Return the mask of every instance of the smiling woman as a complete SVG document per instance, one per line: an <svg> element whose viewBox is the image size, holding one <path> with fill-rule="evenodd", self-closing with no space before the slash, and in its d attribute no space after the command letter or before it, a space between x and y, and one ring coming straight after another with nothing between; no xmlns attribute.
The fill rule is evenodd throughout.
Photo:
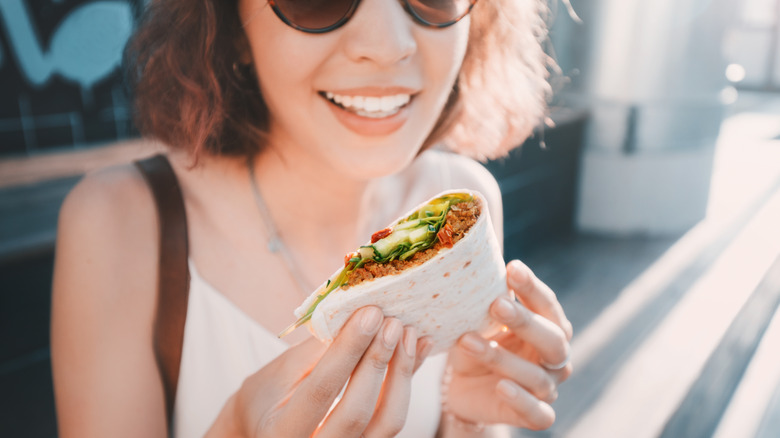
<svg viewBox="0 0 780 438"><path fill-rule="evenodd" d="M299 8L299 2L204 2L200 14L193 12L187 2L173 1L152 2L136 34L126 50L125 63L137 106L137 121L143 131L175 147L241 155L257 151L263 144L268 128L268 111L257 82L243 80L252 72L248 57L240 53L248 42L242 29L244 24L252 25L258 15L267 16L271 5L283 15L285 6ZM541 120L549 87L546 81L548 59L538 43L546 37L543 2L506 0L477 2L469 16L471 22L467 49L455 83L439 79L449 90L445 107L425 141L426 146L443 142L455 150L480 159L501 156L520 143ZM433 8L440 3L472 3L461 1L452 2L420 1L402 3L415 5L418 9ZM280 55L274 62L290 60L296 55L297 50ZM247 8L242 21L237 9L239 3ZM351 16L361 2L355 1L346 17ZM287 12L291 17L306 16L303 10L296 13ZM310 5L316 16L324 12ZM233 70L242 67L243 74L237 76ZM275 40L262 40L268 46ZM318 25L300 21L310 27ZM339 2L321 2L330 5Z"/></svg>
<svg viewBox="0 0 780 438"><path fill-rule="evenodd" d="M551 425L556 388L572 372L567 360L571 327L553 293L517 261L504 266L497 243L493 247L495 274L489 277L503 297L471 308L475 319L508 329L494 336L469 332L444 354L429 357L435 336L380 305L356 309L327 347L300 330L278 339L301 301L369 235L439 191L480 192L483 223L496 243L502 241L501 197L496 182L482 166L463 155L479 158L500 156L521 142L544 115L546 60L539 43L545 35L542 0L333 0L323 1L279 0L153 0L124 55L129 82L134 92L138 125L144 134L163 143L169 153L138 164L117 166L88 175L69 195L61 211L53 293L52 356L60 436L116 436L118 431L135 436L328 436L486 436L496 431L482 424L507 424L538 429ZM377 239L378 254L412 257L412 239L434 248L455 244L459 220L434 233L426 227L396 233L395 238L409 234L409 244ZM165 286L173 274L160 259L175 248L186 295L171 308L163 307L179 289ZM180 343L168 344L160 327L172 323L181 329ZM478 278L467 272L441 277L436 287L457 289L454 278ZM167 232L172 205L180 205L179 228ZM504 296L508 286L527 307ZM452 334L477 326L453 324ZM475 291L486 290L485 282L471 280ZM163 202L157 196L162 190L172 195ZM462 268L476 270L478 259Z"/></svg>

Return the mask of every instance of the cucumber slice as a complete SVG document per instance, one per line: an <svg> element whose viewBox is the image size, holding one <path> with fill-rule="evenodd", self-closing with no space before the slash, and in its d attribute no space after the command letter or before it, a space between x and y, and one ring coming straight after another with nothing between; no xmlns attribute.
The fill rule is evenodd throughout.
<svg viewBox="0 0 780 438"><path fill-rule="evenodd" d="M398 230L411 229L417 228L421 223L421 219L418 219L414 220L403 222L393 227L394 232Z"/></svg>
<svg viewBox="0 0 780 438"><path fill-rule="evenodd" d="M409 237L409 241L413 244L426 240L429 234L428 226L422 226L415 229L410 232Z"/></svg>
<svg viewBox="0 0 780 438"><path fill-rule="evenodd" d="M373 244L374 249L380 257L385 257L391 253L397 246L408 241L410 230L394 230L390 235L378 241Z"/></svg>
<svg viewBox="0 0 780 438"><path fill-rule="evenodd" d="M405 260L412 256L413 255L418 252L417 249L412 249L410 250L405 252L399 256L400 261L401 260Z"/></svg>
<svg viewBox="0 0 780 438"><path fill-rule="evenodd" d="M373 258L375 254L374 250L372 246L361 246L358 250L359 256L363 259L369 259Z"/></svg>

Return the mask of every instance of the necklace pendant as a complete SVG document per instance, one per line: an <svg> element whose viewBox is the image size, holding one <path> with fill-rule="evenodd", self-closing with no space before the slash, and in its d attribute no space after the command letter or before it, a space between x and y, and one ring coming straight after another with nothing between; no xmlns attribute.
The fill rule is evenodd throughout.
<svg viewBox="0 0 780 438"><path fill-rule="evenodd" d="M281 241L278 238L274 237L268 240L267 246L268 250L272 253L276 253L280 250L282 245Z"/></svg>

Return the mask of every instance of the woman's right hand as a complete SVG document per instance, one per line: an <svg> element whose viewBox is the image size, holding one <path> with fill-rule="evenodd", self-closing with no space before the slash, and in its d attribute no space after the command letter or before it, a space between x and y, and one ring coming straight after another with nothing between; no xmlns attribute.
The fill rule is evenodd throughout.
<svg viewBox="0 0 780 438"><path fill-rule="evenodd" d="M377 307L366 307L356 312L345 325L329 348L312 338L291 348L245 381L240 390L231 397L207 436L278 437L386 437L396 435L404 425L408 408L413 373L431 349L427 338L418 343L415 328L405 327L395 318L383 318L382 312ZM334 402L349 379L344 394L334 407Z"/></svg>

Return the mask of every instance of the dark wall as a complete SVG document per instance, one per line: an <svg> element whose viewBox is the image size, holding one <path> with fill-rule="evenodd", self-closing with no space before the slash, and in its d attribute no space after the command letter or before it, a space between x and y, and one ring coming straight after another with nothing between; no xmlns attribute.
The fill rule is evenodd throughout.
<svg viewBox="0 0 780 438"><path fill-rule="evenodd" d="M50 365L49 342L50 289L53 264L53 253L43 253L0 264L0 437L33 437L48 438L56 436L56 423Z"/></svg>
<svg viewBox="0 0 780 438"><path fill-rule="evenodd" d="M0 157L31 155L43 151L82 147L135 136L130 120L130 113L120 74L121 52L132 31L138 8L126 0L1 0L0 6Z"/></svg>
<svg viewBox="0 0 780 438"><path fill-rule="evenodd" d="M513 150L507 158L489 162L485 165L497 179L503 195L505 259L521 258L529 251L549 240L573 233L582 142L587 117L583 112L561 111L554 114L556 127L538 130L521 148Z"/></svg>

